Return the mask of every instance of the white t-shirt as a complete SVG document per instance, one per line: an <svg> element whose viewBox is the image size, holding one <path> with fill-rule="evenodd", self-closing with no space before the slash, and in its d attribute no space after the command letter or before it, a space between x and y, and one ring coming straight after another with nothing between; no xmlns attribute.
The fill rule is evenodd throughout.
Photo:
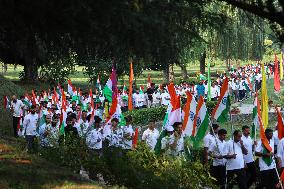
<svg viewBox="0 0 284 189"><path fill-rule="evenodd" d="M214 98L218 96L218 88L216 85L215 87L211 87L211 98Z"/></svg>
<svg viewBox="0 0 284 189"><path fill-rule="evenodd" d="M110 141L109 146L119 147L123 147L122 141L123 139L123 130L120 128L116 128L114 131L112 128L111 132L111 136L110 134L109 141Z"/></svg>
<svg viewBox="0 0 284 189"><path fill-rule="evenodd" d="M52 147L58 144L59 134L59 125L57 125L54 127L53 128L51 124L47 124L45 123L39 128L39 132L41 144L43 146L47 146ZM44 135L47 130L48 134L47 136L44 136Z"/></svg>
<svg viewBox="0 0 284 189"><path fill-rule="evenodd" d="M90 132L89 132L86 138L86 142L89 148L92 149L101 149L102 147L102 138L103 138L102 134L101 129L94 129Z"/></svg>
<svg viewBox="0 0 284 189"><path fill-rule="evenodd" d="M161 97L160 93L156 92L157 93L153 93L153 104L159 104L160 102Z"/></svg>
<svg viewBox="0 0 284 189"><path fill-rule="evenodd" d="M247 149L248 153L247 155L244 155L244 159L245 163L250 163L254 161L253 156L252 148L253 146L253 141L250 136L246 137L243 135L242 134L242 138L241 138L246 149Z"/></svg>
<svg viewBox="0 0 284 189"><path fill-rule="evenodd" d="M245 83L247 82L245 80L241 80L240 85L240 89L238 90L246 90Z"/></svg>
<svg viewBox="0 0 284 189"><path fill-rule="evenodd" d="M275 168L275 164L273 160L270 166L269 166L265 163L262 157L260 157L259 160L259 165L260 171L268 170L273 169ZM258 152L262 153L264 149L261 141L262 140L258 141L258 143L255 151ZM274 141L271 139L269 142L270 147L272 148L272 152L274 152Z"/></svg>
<svg viewBox="0 0 284 189"><path fill-rule="evenodd" d="M222 155L222 156L226 155L225 153L226 141L222 141L219 139L215 139L217 140L217 144L215 141L215 143L211 143L211 144L209 148L209 152L210 152L215 156L217 156ZM219 165L225 166L226 161L227 160L223 158L223 159L214 158L213 161L213 166L221 166Z"/></svg>
<svg viewBox="0 0 284 189"><path fill-rule="evenodd" d="M76 129L77 128L79 136L82 137L87 135L87 134L91 129L89 126L89 121L88 123L87 119L85 123L81 118L80 121L75 124Z"/></svg>
<svg viewBox="0 0 284 189"><path fill-rule="evenodd" d="M159 131L155 128L154 130L150 130L149 128L147 129L143 132L142 139L142 140L146 142L146 144L151 148L149 149L154 150L155 146L157 142L157 140L159 136Z"/></svg>
<svg viewBox="0 0 284 189"><path fill-rule="evenodd" d="M13 117L20 117L22 113L22 108L25 106L22 101L17 99L17 100L15 104L12 100L11 103L11 109L12 107L14 111L13 112Z"/></svg>
<svg viewBox="0 0 284 189"><path fill-rule="evenodd" d="M216 143L215 138L214 136L209 133L204 137L203 141L204 143L204 147L209 148L211 144Z"/></svg>
<svg viewBox="0 0 284 189"><path fill-rule="evenodd" d="M274 146L275 144L277 146L279 142L278 134L278 130L275 130L273 133Z"/></svg>
<svg viewBox="0 0 284 189"><path fill-rule="evenodd" d="M125 126L121 129L123 129L123 135L128 134L129 134L131 138L130 140L125 138L123 138L123 149L132 149L132 140L133 142L132 137L134 133L134 129L133 131L132 125L127 125L129 126Z"/></svg>
<svg viewBox="0 0 284 189"><path fill-rule="evenodd" d="M166 92L165 92L161 94L161 100L162 98L161 103L163 105L169 105L170 99L169 101L170 95Z"/></svg>
<svg viewBox="0 0 284 189"><path fill-rule="evenodd" d="M277 148L277 157L281 159L281 167L284 167L284 138L282 138L279 142Z"/></svg>
<svg viewBox="0 0 284 189"><path fill-rule="evenodd" d="M26 116L25 116L23 124L23 135L30 135L35 136L39 134L36 131L37 125L39 118L37 113L33 114L32 115L31 113Z"/></svg>
<svg viewBox="0 0 284 189"><path fill-rule="evenodd" d="M234 159L227 159L226 168L226 170L233 170L240 169L244 168L244 160L242 151L241 146L241 144L239 142L237 143L232 140L231 140L226 143L225 152L226 155L231 155L236 154L236 158Z"/></svg>
<svg viewBox="0 0 284 189"><path fill-rule="evenodd" d="M177 144L175 149L172 149L168 147L168 146L173 144L175 140L175 137L173 133L171 136L167 136L162 139L161 144L161 149L166 149L166 152L164 152L168 155L172 155L175 156L180 155L178 154L184 150L184 135L180 135L182 136L178 139Z"/></svg>

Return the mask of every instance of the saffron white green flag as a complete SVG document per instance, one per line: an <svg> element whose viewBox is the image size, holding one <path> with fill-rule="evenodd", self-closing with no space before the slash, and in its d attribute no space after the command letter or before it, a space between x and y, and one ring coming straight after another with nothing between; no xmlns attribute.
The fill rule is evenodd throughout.
<svg viewBox="0 0 284 189"><path fill-rule="evenodd" d="M74 89L70 79L68 81L68 92L72 97L73 95L73 89Z"/></svg>
<svg viewBox="0 0 284 189"><path fill-rule="evenodd" d="M110 108L109 115L108 119L107 117L106 125L110 124L112 119L115 118L117 118L119 121L119 126L125 126L126 124L126 122L121 110L121 106L119 105L117 97L116 96L113 100L113 102Z"/></svg>
<svg viewBox="0 0 284 189"><path fill-rule="evenodd" d="M187 100L184 109L184 113L183 126L182 128L185 135L186 136L191 136L193 128L194 119L196 114L196 106L197 104L193 95L189 92L187 92L186 94L187 96Z"/></svg>
<svg viewBox="0 0 284 189"><path fill-rule="evenodd" d="M167 109L166 115L164 119L163 125L165 128L169 126L171 126L176 122L181 122L181 111L180 100L180 96L176 95L176 91L175 90L174 85L172 82L170 85L169 83L168 89L170 96L170 102Z"/></svg>
<svg viewBox="0 0 284 189"><path fill-rule="evenodd" d="M194 147L197 148L202 141L205 136L209 123L209 116L208 114L206 105L202 96L200 96L197 107L196 114L194 121L192 133L192 137L194 142Z"/></svg>
<svg viewBox="0 0 284 189"><path fill-rule="evenodd" d="M105 86L104 85L103 93L106 99L110 102L112 102L112 93L113 95L112 88L112 80L109 78Z"/></svg>
<svg viewBox="0 0 284 189"><path fill-rule="evenodd" d="M221 92L220 96L218 100L217 106L215 108L212 113L212 117L218 122L222 122L221 123L228 121L228 116L230 107L229 96L228 78L226 77L221 88Z"/></svg>

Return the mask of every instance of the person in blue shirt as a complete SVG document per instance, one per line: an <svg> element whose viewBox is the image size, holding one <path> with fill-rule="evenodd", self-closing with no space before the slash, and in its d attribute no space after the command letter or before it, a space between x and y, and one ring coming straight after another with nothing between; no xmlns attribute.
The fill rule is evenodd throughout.
<svg viewBox="0 0 284 189"><path fill-rule="evenodd" d="M201 80L197 86L196 91L197 89L197 98L198 100L200 96L203 96L204 98L205 92L205 88L203 84L203 80L202 82Z"/></svg>

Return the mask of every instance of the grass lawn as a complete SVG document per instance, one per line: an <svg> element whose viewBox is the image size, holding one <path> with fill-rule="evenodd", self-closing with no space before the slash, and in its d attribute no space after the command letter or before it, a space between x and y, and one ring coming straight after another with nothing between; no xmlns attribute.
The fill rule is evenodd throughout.
<svg viewBox="0 0 284 189"><path fill-rule="evenodd" d="M151 79L151 81L158 84L163 83L163 75L162 71L157 71L145 70L137 77L135 77L136 83L139 85L146 85L148 79L148 75L150 75ZM88 83L88 79L87 75L85 75L83 71L83 67L76 67L76 72L70 76L71 81L75 84L84 86L89 84ZM4 77L13 81L19 81L19 75L22 70L23 72L23 66L17 66L16 70L13 65L8 65L8 67L7 72L3 73ZM190 78L196 78L196 75L199 71L199 64L192 64L187 66L187 68L188 74ZM223 63L220 63L211 68L211 73L213 74L217 72L221 72L225 71L226 67ZM176 80L179 81L181 78L181 71L180 67L176 66L175 65L173 69L174 71L174 75ZM119 78L118 84L123 86L124 80L127 85L128 83L128 77L127 75ZM0 72L4 72L1 69ZM207 67L206 70L207 72Z"/></svg>
<svg viewBox="0 0 284 189"><path fill-rule="evenodd" d="M274 82L273 78L268 80L267 81L267 88L268 98L273 101L273 105L280 104L283 106L284 106L284 82L281 83L281 91L279 95L275 94L274 89ZM254 99L254 97L252 97L247 99L242 103L247 104L252 104Z"/></svg>

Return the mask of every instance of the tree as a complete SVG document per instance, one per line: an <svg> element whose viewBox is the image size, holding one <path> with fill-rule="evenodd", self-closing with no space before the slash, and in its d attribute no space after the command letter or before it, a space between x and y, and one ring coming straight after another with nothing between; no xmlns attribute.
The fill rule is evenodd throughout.
<svg viewBox="0 0 284 189"><path fill-rule="evenodd" d="M243 0L242 1L238 0L220 0L218 1L223 1L228 3L245 11L249 12L258 16L265 19L269 20L272 28L276 33L278 36L279 40L283 42L284 40L284 1L282 0L261 0L257 1Z"/></svg>

